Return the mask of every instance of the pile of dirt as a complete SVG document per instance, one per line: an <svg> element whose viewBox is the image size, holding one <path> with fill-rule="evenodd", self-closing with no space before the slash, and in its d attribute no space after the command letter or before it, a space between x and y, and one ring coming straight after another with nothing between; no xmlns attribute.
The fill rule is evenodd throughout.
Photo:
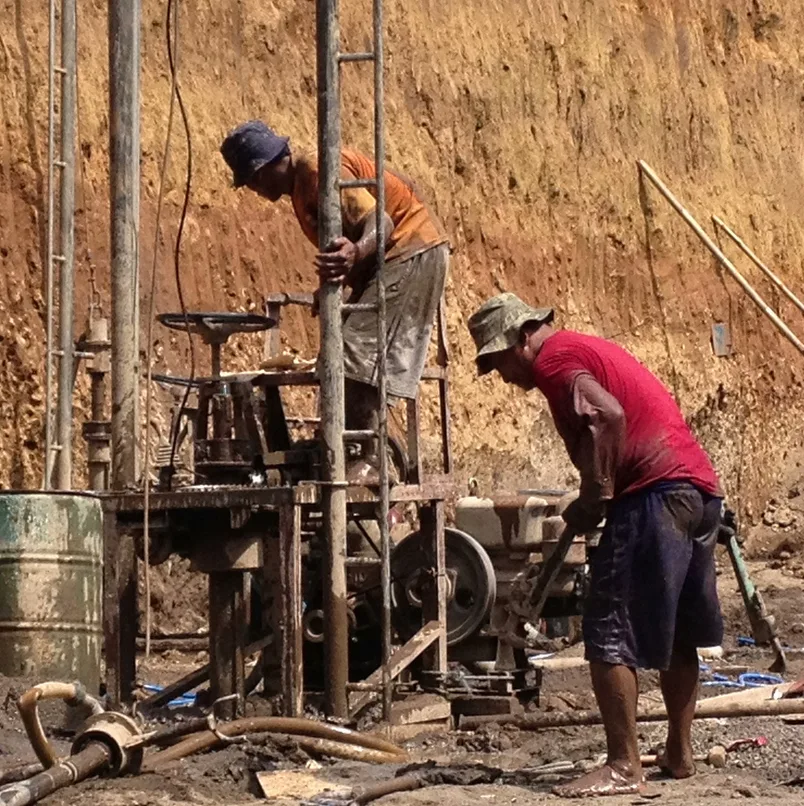
<svg viewBox="0 0 804 806"><path fill-rule="evenodd" d="M208 576L190 569L190 560L173 557L163 564L152 567L150 571L150 586L152 614L152 632L154 636L177 634L204 633L208 628ZM139 609L140 615L145 611L145 592L144 571L141 563L139 571L138 591L140 599Z"/></svg>

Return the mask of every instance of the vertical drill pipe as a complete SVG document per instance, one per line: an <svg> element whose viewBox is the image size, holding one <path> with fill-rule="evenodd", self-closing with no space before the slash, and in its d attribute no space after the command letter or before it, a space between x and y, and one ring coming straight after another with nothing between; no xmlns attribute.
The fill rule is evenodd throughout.
<svg viewBox="0 0 804 806"><path fill-rule="evenodd" d="M391 715L392 691L389 663L392 647L391 620L391 583L390 540L388 520L389 504L387 396L386 336L385 238L384 216L385 212L385 185L384 176L385 154L384 126L383 41L383 0L373 0L374 52L374 126L375 148L376 205L378 302L377 317L377 376L379 397L378 430L380 472L380 502L379 523L381 542L381 580L383 607L382 626L382 656L383 716L389 722Z"/></svg>
<svg viewBox="0 0 804 806"><path fill-rule="evenodd" d="M325 615L326 709L329 716L348 717L347 685L348 679L348 625L345 559L346 555L346 527L345 448L343 438L345 423L342 324L342 289L340 283L326 282L321 285L319 301L321 342L320 351L320 381L321 431L324 486L322 498L326 544L324 608ZM338 0L317 0L317 64L319 191L319 248L324 251L341 233L340 190L341 137L340 124Z"/></svg>
<svg viewBox="0 0 804 806"><path fill-rule="evenodd" d="M694 218L680 203L667 187L644 161L640 160L638 164L639 169L659 191L673 208L685 221L719 262L733 277L757 306L771 321L784 336L797 348L800 353L804 354L804 345L787 326L775 312L745 279Z"/></svg>
<svg viewBox="0 0 804 806"><path fill-rule="evenodd" d="M712 220L716 227L722 229L762 272L775 284L802 313L804 313L804 304L784 283L772 270L761 261L758 257L736 233L717 216L713 216Z"/></svg>
<svg viewBox="0 0 804 806"><path fill-rule="evenodd" d="M60 447L56 461L56 488L65 490L72 489L72 440L74 349L73 328L74 304L74 253L76 115L76 0L62 0L61 29L61 127L60 136L61 170L60 193L60 252L59 307L60 360L57 393L57 443Z"/></svg>
<svg viewBox="0 0 804 806"><path fill-rule="evenodd" d="M50 472L53 450L52 390L53 382L52 362L53 358L53 272L54 254L53 245L54 191L55 125L55 76L56 0L49 0L48 79L48 171L47 176L48 192L46 234L45 279L46 312L45 391L45 452L43 470L43 489L49 489L51 484Z"/></svg>
<svg viewBox="0 0 804 806"><path fill-rule="evenodd" d="M123 489L136 483L137 375L138 345L136 320L138 289L139 170L140 148L139 120L140 0L109 0L110 140L111 256L112 342L112 488Z"/></svg>

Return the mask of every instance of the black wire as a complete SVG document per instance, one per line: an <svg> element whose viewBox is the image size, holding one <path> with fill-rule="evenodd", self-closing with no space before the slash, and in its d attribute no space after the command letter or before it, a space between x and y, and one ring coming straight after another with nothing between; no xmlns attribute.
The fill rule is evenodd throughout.
<svg viewBox="0 0 804 806"><path fill-rule="evenodd" d="M187 148L187 161L185 190L183 204L174 247L174 269L177 292L187 334L190 357L190 368L189 381L184 393L177 417L172 441L169 468L168 489L172 488L176 454L180 430L180 424L185 412L195 377L195 354L189 319L184 298L180 268L180 249L191 192L192 176L192 141L188 118L177 77L171 35L174 7L174 0L168 0L167 8L166 35L167 52L170 72L185 132Z"/></svg>

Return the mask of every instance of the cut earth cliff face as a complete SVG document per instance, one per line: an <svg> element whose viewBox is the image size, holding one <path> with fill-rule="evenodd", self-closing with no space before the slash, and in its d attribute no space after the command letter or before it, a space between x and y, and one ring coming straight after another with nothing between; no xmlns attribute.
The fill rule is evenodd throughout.
<svg viewBox="0 0 804 806"><path fill-rule="evenodd" d="M786 472L787 455L801 443L801 358L722 271L669 206L649 187L641 202L635 160L646 159L708 229L710 214L722 215L794 289L800 288L804 255L801 50L804 26L797 3L633 0L612 4L534 0L387 0L387 148L389 164L414 178L448 228L454 250L447 296L455 459L460 477L476 476L485 490L572 485L575 478L539 394L514 393L492 377L476 380L465 319L482 299L501 290L513 290L534 304L554 304L559 325L609 337L629 348L667 383L716 463L731 501L745 512L761 513L763 500ZM234 189L217 149L224 134L239 121L259 116L304 148L315 144L315 4L309 0L245 0L215 4L181 4L180 79L192 136L192 198L181 251L181 277L190 309L260 310L267 291L312 289L312 248L302 237L287 203L272 205ZM0 485L37 486L42 462L44 234L47 164L47 4L0 0L0 326ZM85 324L93 282L108 316L108 124L106 2L79 0L79 156L76 332ZM143 3L141 309L147 312L159 173L165 138L170 86L165 48L165 1ZM179 124L173 131L157 260L156 311L178 309L171 251L184 189L186 144ZM355 65L343 69L344 142L371 152L371 67ZM370 44L370 4L342 1L343 50L365 50ZM186 340L156 326L155 371L186 372ZM283 334L287 345L308 356L317 350L317 323L292 310ZM742 258L737 262L796 330L795 310ZM240 340L227 355L231 367L254 366L262 348L254 338ZM734 346L730 357L714 357L710 330L716 321L728 324ZM79 371L80 413L86 413L86 379ZM436 418L435 400L424 401L428 424ZM164 430L165 412L159 409L155 427Z"/></svg>

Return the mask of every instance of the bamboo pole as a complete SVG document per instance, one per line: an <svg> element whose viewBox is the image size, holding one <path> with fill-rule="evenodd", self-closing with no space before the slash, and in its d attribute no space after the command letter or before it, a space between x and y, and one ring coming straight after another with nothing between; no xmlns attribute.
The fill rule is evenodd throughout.
<svg viewBox="0 0 804 806"><path fill-rule="evenodd" d="M638 160L638 168L652 183L692 229L724 268L729 272L757 306L771 321L784 336L797 348L800 353L804 354L804 345L775 312L746 280L713 241L691 214L685 209L662 181L643 160Z"/></svg>
<svg viewBox="0 0 804 806"><path fill-rule="evenodd" d="M712 220L715 226L721 228L752 261L796 306L804 314L804 304L783 282L772 270L761 261L758 257L736 233L732 230L717 216L713 215Z"/></svg>

